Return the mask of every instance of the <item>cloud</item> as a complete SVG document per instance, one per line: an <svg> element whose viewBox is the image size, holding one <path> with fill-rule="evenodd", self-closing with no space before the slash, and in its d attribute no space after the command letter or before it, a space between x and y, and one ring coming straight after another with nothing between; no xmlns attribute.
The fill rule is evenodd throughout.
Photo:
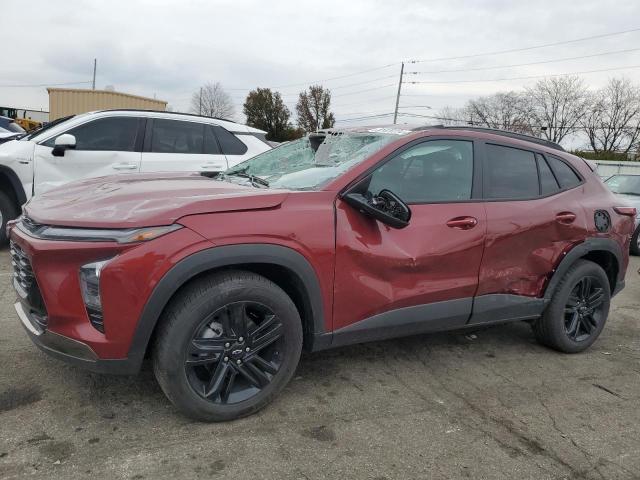
<svg viewBox="0 0 640 480"><path fill-rule="evenodd" d="M29 40L16 40L16 48L3 49L0 84L31 84L90 80L94 58L98 58L98 86L113 85L121 91L167 99L177 109L187 108L192 92L206 81L221 81L239 106L247 92L243 88L293 84L330 78L393 63L394 67L322 83L334 91L334 107L338 114L365 111L386 112L392 110L400 61L436 58L534 45L633 28L640 15L640 2L623 1L611 2L605 9L601 1L585 0L579 3L545 0L524 3L507 0L448 0L391 2L379 0L327 0L323 2L236 0L207 1L131 0L88 2L77 0L31 0L27 9L21 2L2 2L3 37ZM640 32L609 38L511 54L408 65L407 71L426 71L449 68L465 68L522 63L638 46ZM622 55L553 64L480 72L440 73L413 76L433 81L514 77L640 64L640 52ZM403 86L403 105L461 105L472 96L523 87L531 82L521 80L513 82ZM0 105L48 107L45 88L0 88ZM618 72L585 76L585 81L596 88ZM281 88L285 101L292 104L302 87ZM640 82L640 70L619 72ZM371 83L371 79L386 76L390 78ZM382 89L366 90L383 85L391 85ZM368 81L361 86L343 86Z"/></svg>

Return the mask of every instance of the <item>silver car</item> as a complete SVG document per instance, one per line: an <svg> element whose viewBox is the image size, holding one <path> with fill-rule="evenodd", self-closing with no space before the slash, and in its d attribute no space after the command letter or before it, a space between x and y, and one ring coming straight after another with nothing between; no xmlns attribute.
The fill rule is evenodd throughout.
<svg viewBox="0 0 640 480"><path fill-rule="evenodd" d="M640 175L630 174L617 174L606 179L605 184L616 194L628 204L636 208L639 213L636 215L635 224L635 229L631 240L630 251L633 255L640 255L640 240L639 236L640 230Z"/></svg>

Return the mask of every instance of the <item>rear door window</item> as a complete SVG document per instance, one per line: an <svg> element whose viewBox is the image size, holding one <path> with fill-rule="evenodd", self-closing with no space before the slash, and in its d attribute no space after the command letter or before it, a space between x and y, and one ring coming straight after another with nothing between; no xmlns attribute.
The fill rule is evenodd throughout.
<svg viewBox="0 0 640 480"><path fill-rule="evenodd" d="M228 155L243 155L248 151L248 147L233 134L224 128L217 125L213 127L223 154Z"/></svg>
<svg viewBox="0 0 640 480"><path fill-rule="evenodd" d="M554 175L546 161L541 155L535 155L538 161L538 165L540 180L541 193L543 196L550 195L560 190L559 185Z"/></svg>
<svg viewBox="0 0 640 480"><path fill-rule="evenodd" d="M204 146L204 133L205 124L192 122L187 122L175 120L159 119L154 119L153 123L151 143L150 151L156 153L202 154Z"/></svg>
<svg viewBox="0 0 640 480"><path fill-rule="evenodd" d="M210 125L206 125L204 133L204 153L207 154L217 155L221 154L221 150L217 139L214 133L213 127Z"/></svg>
<svg viewBox="0 0 640 480"><path fill-rule="evenodd" d="M520 199L537 197L540 193L536 160L533 152L515 148L491 144L486 144L486 158L484 176L484 197L492 199Z"/></svg>
<svg viewBox="0 0 640 480"><path fill-rule="evenodd" d="M580 184L581 180L571 167L570 167L563 161L553 156L549 156L548 159L550 165L553 169L562 189L572 188Z"/></svg>

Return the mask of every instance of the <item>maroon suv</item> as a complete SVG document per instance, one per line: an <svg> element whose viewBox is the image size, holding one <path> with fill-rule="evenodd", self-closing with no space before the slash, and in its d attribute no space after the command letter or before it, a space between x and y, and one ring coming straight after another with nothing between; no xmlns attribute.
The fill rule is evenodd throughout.
<svg viewBox="0 0 640 480"><path fill-rule="evenodd" d="M595 341L606 322L611 296L623 288L635 210L619 203L583 160L546 141L505 132L466 128L431 127L414 130L375 128L322 131L264 153L214 177L196 174L160 174L111 176L74 183L37 197L25 206L23 216L9 226L18 315L33 341L49 354L99 372L136 373L145 357L151 357L156 377L169 399L185 414L201 420L226 420L253 413L268 403L291 379L303 349L312 351L385 338L519 320L529 321L539 342L567 353L583 351Z"/></svg>

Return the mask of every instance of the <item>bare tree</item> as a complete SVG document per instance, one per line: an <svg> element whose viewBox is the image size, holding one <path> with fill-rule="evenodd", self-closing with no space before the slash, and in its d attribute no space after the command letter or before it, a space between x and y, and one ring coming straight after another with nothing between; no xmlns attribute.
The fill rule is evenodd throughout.
<svg viewBox="0 0 640 480"><path fill-rule="evenodd" d="M462 108L458 108L447 106L438 111L437 115L432 118L442 125L449 126L461 126L468 125L469 122L467 117L466 109Z"/></svg>
<svg viewBox="0 0 640 480"><path fill-rule="evenodd" d="M208 83L204 85L197 91L193 93L190 108L192 113L213 117L228 119L234 118L235 111L232 99L224 90L220 82L215 83Z"/></svg>
<svg viewBox="0 0 640 480"><path fill-rule="evenodd" d="M467 124L511 131L519 133L532 134L528 119L528 109L522 95L515 92L506 92L478 98L474 100L470 100L464 108Z"/></svg>
<svg viewBox="0 0 640 480"><path fill-rule="evenodd" d="M605 87L591 95L588 112L581 123L584 131L588 138L592 150L597 153L604 152L619 152L628 154L631 149L636 147L640 136L640 89L628 80L623 78L618 79L612 78Z"/></svg>
<svg viewBox="0 0 640 480"><path fill-rule="evenodd" d="M310 132L333 127L335 122L334 114L330 112L331 92L319 85L313 85L306 91L300 93L298 102L296 106L296 110L298 118L298 123L305 131Z"/></svg>
<svg viewBox="0 0 640 480"><path fill-rule="evenodd" d="M538 81L534 86L525 90L522 102L523 113L529 124L530 130L535 134L553 142L559 143L566 137L574 133L580 129L580 123L586 113L588 92L583 82L578 76L550 78Z"/></svg>

